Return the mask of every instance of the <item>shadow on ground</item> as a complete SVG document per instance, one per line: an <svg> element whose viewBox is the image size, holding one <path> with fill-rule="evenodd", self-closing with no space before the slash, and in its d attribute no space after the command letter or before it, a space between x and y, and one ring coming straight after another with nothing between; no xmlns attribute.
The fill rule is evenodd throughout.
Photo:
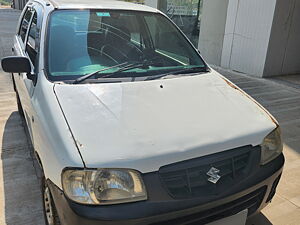
<svg viewBox="0 0 300 225"><path fill-rule="evenodd" d="M2 162L3 181L4 183L5 219L6 225L44 225L42 210L42 204L39 180L36 173L30 145L28 143L22 120L18 112L13 112L9 117L5 124L2 140L1 158Z"/></svg>
<svg viewBox="0 0 300 225"><path fill-rule="evenodd" d="M248 219L246 225L273 225L263 213L259 213L259 214L252 217L253 218Z"/></svg>

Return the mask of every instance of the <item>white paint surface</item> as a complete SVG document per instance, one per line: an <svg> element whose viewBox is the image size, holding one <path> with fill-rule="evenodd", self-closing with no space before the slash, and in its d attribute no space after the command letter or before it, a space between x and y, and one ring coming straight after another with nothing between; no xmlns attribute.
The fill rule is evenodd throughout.
<svg viewBox="0 0 300 225"><path fill-rule="evenodd" d="M264 137L276 127L268 115L255 103L240 91L229 86L217 73L213 72L205 75L150 81L103 84L79 85L55 85L55 91L85 163L90 168L116 167L121 168L131 168L144 172L157 171L161 166L176 162L203 156L242 146L251 145L255 146L261 144Z"/></svg>
<svg viewBox="0 0 300 225"><path fill-rule="evenodd" d="M57 186L61 187L61 170L66 167L84 167L81 155L87 167L128 167L144 172L156 171L161 166L183 160L206 155L246 145L259 145L265 136L275 128L275 124L271 120L269 116L249 98L227 84L222 77L215 72L206 75L154 81L83 85L67 85L50 83L44 76L44 45L41 45L39 63L40 67L39 78L31 102L34 111L33 140L34 146L40 157L44 167L45 176L53 181ZM48 15L54 7L48 6L44 15ZM42 33L46 32L46 21L44 19ZM45 43L45 36L42 34L41 43ZM165 88L160 88L161 83ZM150 11L155 10L148 7Z"/></svg>
<svg viewBox="0 0 300 225"><path fill-rule="evenodd" d="M74 8L79 9L106 9L127 10L137 10L142 11L157 12L158 10L141 4L137 4L129 2L113 0L96 0L98 1L92 0L83 0L85 1L79 0L71 0L73 1L67 0L52 0L56 7L60 9L70 9Z"/></svg>

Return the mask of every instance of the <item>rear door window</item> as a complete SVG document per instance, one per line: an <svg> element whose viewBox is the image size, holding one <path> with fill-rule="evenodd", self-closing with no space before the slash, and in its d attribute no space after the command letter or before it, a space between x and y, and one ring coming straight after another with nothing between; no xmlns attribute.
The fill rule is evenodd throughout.
<svg viewBox="0 0 300 225"><path fill-rule="evenodd" d="M27 8L27 9L23 18L23 20L22 20L20 29L19 34L23 42L25 42L26 35L28 30L31 19L33 15L33 10L31 8Z"/></svg>
<svg viewBox="0 0 300 225"><path fill-rule="evenodd" d="M32 63L32 64L36 70L38 60L37 59L39 51L40 45L40 40L42 24L43 16L43 8L40 4L36 3L33 7L32 12L33 12L33 16L30 22L29 29L27 33L27 38L25 38L25 42L26 42L25 48L26 52Z"/></svg>
<svg viewBox="0 0 300 225"><path fill-rule="evenodd" d="M38 32L37 27L37 14L35 11L30 27L27 42L26 47L26 51L28 54L29 58L30 58L33 65L35 65L36 58L37 54L37 50L38 50L36 45L36 41Z"/></svg>

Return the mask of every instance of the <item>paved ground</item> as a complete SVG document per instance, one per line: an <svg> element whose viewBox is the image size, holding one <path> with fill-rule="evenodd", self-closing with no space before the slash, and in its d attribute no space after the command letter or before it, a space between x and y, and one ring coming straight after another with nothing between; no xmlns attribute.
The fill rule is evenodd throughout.
<svg viewBox="0 0 300 225"><path fill-rule="evenodd" d="M37 177L31 154L30 148L21 118L17 110L16 98L12 83L11 77L7 74L3 73L0 67L0 152L1 156L0 163L0 225L43 225L43 219L41 200L41 196ZM17 19L19 15L18 11L7 9L0 9L0 58L11 54L12 39L12 35L15 31Z"/></svg>
<svg viewBox="0 0 300 225"><path fill-rule="evenodd" d="M289 82L275 82L277 79L270 80L251 77L236 73L235 73L220 69L218 71L224 75L253 97L271 112L279 122L281 126L283 134L284 146L284 151L286 159L286 162L282 178L277 191L277 195L274 197L273 201L268 207L263 210L263 213L248 221L248 225L268 225L272 224L277 225L300 225L300 138L300 86L295 83L290 84Z"/></svg>
<svg viewBox="0 0 300 225"><path fill-rule="evenodd" d="M300 89L300 74L296 74L298 75L292 75L278 76L270 79L273 79L275 81L280 82L287 85L291 86L295 88Z"/></svg>
<svg viewBox="0 0 300 225"><path fill-rule="evenodd" d="M13 90L11 78L0 70L0 152L1 156L0 165L0 225L43 225L41 205L41 195L39 189L39 184L31 154L30 147L27 140L22 122L17 109L15 94ZM300 90L287 83L276 83L271 80L260 79L232 73L223 70L221 73L232 80L272 112L279 121L282 127L285 146L286 164L281 182L278 189L278 192L272 203L263 212L263 213L248 221L249 225L300 225L300 112ZM18 12L6 9L0 9L0 57L10 54L11 36L15 29Z"/></svg>

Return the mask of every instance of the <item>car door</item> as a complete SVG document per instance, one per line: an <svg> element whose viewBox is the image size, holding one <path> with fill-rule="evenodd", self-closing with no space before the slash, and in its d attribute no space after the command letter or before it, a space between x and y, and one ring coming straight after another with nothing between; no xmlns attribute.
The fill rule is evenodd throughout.
<svg viewBox="0 0 300 225"><path fill-rule="evenodd" d="M25 46L27 35L29 28L29 26L33 16L33 12L34 12L31 6L29 6L25 8L20 24L18 32L15 37L14 42L13 51L16 56L26 56L25 51ZM23 79L23 77L27 75L22 73L21 74L17 73L16 72L13 76L16 88L16 90L19 96L22 105L24 110L25 110L25 97L24 93L25 89Z"/></svg>
<svg viewBox="0 0 300 225"><path fill-rule="evenodd" d="M31 124L33 120L34 110L31 103L31 99L33 95L36 83L38 70L38 61L40 42L40 36L42 20L42 14L43 10L42 6L37 3L29 6L27 8L21 23L19 34L17 36L17 42L14 47L16 49L15 54L19 56L23 56L28 57L31 63L32 69L30 76L24 73L20 74L14 74L14 78L16 86L23 109L25 118L27 123L29 132L32 138L32 128Z"/></svg>

